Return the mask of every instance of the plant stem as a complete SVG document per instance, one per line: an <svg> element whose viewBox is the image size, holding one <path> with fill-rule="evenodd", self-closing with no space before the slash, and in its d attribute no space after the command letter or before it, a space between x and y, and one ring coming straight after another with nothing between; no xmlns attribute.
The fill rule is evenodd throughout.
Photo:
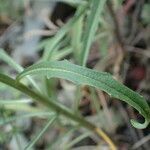
<svg viewBox="0 0 150 150"><path fill-rule="evenodd" d="M30 89L21 83L15 82L17 81L3 74L0 74L0 82L1 82L14 88L20 91L29 96L35 100L41 103L49 108L53 109L56 113L61 114L73 120L78 123L82 126L90 130L91 130L104 139L109 146L110 146L111 150L116 150L116 147L110 138L100 129L93 124L83 118L84 117L78 116L69 110L69 109L62 105L57 103L56 101L52 101L48 98L46 96L42 95L39 93L35 92L35 91Z"/></svg>

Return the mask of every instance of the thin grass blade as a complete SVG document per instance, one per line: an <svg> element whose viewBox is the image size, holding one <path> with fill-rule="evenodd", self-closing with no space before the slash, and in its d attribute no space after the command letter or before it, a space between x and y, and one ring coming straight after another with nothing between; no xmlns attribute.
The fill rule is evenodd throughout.
<svg viewBox="0 0 150 150"><path fill-rule="evenodd" d="M24 69L24 68L15 62L4 50L0 48L0 59L7 63L9 65L13 68L18 72L22 72ZM35 88L39 91L41 90L39 89L38 86L35 82L31 77L27 76L27 78Z"/></svg>
<svg viewBox="0 0 150 150"><path fill-rule="evenodd" d="M33 113L29 113L22 115L14 116L3 119L0 119L0 125L4 125L17 120L20 119L22 119L34 117L38 117L42 118L47 117L54 117L55 115L52 111L51 113L49 112L33 112L35 113L31 112Z"/></svg>
<svg viewBox="0 0 150 150"><path fill-rule="evenodd" d="M57 116L53 116L55 117L50 118L46 125L45 126L35 137L25 148L25 150L30 150L35 144L43 135L50 126L52 126L52 125L54 122L55 120L56 122Z"/></svg>
<svg viewBox="0 0 150 150"><path fill-rule="evenodd" d="M84 67L86 65L86 61L87 61L91 45L94 39L96 30L97 30L98 25L99 21L100 15L102 12L104 8L104 6L106 2L106 0L94 0L92 1L91 2L91 11L88 17L87 25L85 31L85 33L83 43L83 49L81 53L81 63Z"/></svg>

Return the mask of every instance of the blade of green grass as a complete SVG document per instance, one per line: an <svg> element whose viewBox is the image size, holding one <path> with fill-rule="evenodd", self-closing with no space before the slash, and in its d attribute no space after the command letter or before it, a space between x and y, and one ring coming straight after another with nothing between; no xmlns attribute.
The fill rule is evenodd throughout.
<svg viewBox="0 0 150 150"><path fill-rule="evenodd" d="M90 93L92 107L95 109L98 114L101 114L99 113L100 111L100 104L98 98L96 94L96 92L94 88L90 88L91 95Z"/></svg>
<svg viewBox="0 0 150 150"><path fill-rule="evenodd" d="M42 111L42 109L37 107L34 107L28 104L22 104L20 103L19 105L15 104L8 104L0 105L3 107L8 110L14 111L15 112L19 111L30 112L35 112Z"/></svg>
<svg viewBox="0 0 150 150"><path fill-rule="evenodd" d="M25 148L24 150L30 150L40 138L41 138L48 128L50 128L56 120L57 118L57 116L53 116L53 117L49 119L49 120L43 128L34 138Z"/></svg>
<svg viewBox="0 0 150 150"><path fill-rule="evenodd" d="M33 112L41 111L43 108L42 109L37 107L35 107L31 105L30 105L33 101L30 99L18 99L20 100L15 99L9 100L10 99L6 99L4 100L0 100L0 108L1 106L8 110L11 110L16 112L17 111Z"/></svg>
<svg viewBox="0 0 150 150"><path fill-rule="evenodd" d="M29 67L17 76L17 81L21 80L21 79L27 75L31 75L35 74L40 76L46 76L49 78L55 77L64 79L69 80L77 84L82 85L80 84L89 85L98 88L104 91L110 95L110 96L121 100L127 103L133 107L145 118L145 122L143 124L137 122L133 120L131 120L132 125L137 128L143 128L147 127L150 122L150 108L144 98L137 93L128 88L117 81L109 74L104 72L100 72L83 67L69 63L68 61L52 61L50 62L42 62L38 64L35 64Z"/></svg>
<svg viewBox="0 0 150 150"><path fill-rule="evenodd" d="M18 99L7 100L9 99L5 100L7 99L3 100L1 98L0 102L0 105L4 105L17 104L15 105L20 104L29 104L33 102L29 99L22 99L16 100Z"/></svg>
<svg viewBox="0 0 150 150"><path fill-rule="evenodd" d="M53 60L60 60L64 58L68 55L72 53L73 49L70 47L66 47L54 53L52 58L50 59Z"/></svg>
<svg viewBox="0 0 150 150"><path fill-rule="evenodd" d="M0 59L7 63L9 65L13 68L18 72L22 72L24 70L23 67L16 63L4 50L0 48Z"/></svg>
<svg viewBox="0 0 150 150"><path fill-rule="evenodd" d="M3 119L0 119L0 125L4 125L17 120L20 119L26 118L37 117L42 117L40 118L47 117L53 117L55 115L52 111L51 113L49 112L31 112L33 113L29 113L22 115L14 116Z"/></svg>
<svg viewBox="0 0 150 150"><path fill-rule="evenodd" d="M100 15L102 12L104 8L104 6L106 2L106 0L94 0L90 2L91 4L91 11L88 17L88 20L86 26L85 33L83 41L83 47L81 53L81 64L84 66L86 66L86 62L88 58L89 53L91 45L94 39L96 30L97 30L98 25L99 21Z"/></svg>
<svg viewBox="0 0 150 150"><path fill-rule="evenodd" d="M75 112L75 113L80 114L79 107L79 105L81 101L82 97L82 92L81 94L82 89L80 85L78 86L77 86L75 94L74 104L73 108Z"/></svg>
<svg viewBox="0 0 150 150"><path fill-rule="evenodd" d="M0 59L7 63L9 65L13 68L18 72L22 72L24 69L24 68L15 62L4 50L0 48ZM33 79L29 76L27 76L27 78L38 91L40 92L40 88L39 90L38 86Z"/></svg>
<svg viewBox="0 0 150 150"><path fill-rule="evenodd" d="M79 142L86 138L90 136L92 134L89 132L85 132L87 133L82 134L76 138L66 145L65 144L64 150L68 150L72 148L70 147L72 147Z"/></svg>
<svg viewBox="0 0 150 150"><path fill-rule="evenodd" d="M60 133L59 137L58 137L56 141L54 138L54 142L53 140L48 149L60 149L61 147L61 149L65 146L63 145L67 145L66 144L69 140L71 137L72 139L73 133L79 128L72 126L71 127L66 129L64 132Z"/></svg>
<svg viewBox="0 0 150 150"><path fill-rule="evenodd" d="M80 62L80 54L82 43L81 44L83 30L84 22L84 18L85 14L83 14L73 26L71 32L71 46L73 47L73 51L75 59L76 60L78 61L76 62Z"/></svg>

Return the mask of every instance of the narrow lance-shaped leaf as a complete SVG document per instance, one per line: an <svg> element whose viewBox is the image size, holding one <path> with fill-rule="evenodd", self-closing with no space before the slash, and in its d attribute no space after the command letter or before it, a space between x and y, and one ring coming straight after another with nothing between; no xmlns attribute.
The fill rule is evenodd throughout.
<svg viewBox="0 0 150 150"><path fill-rule="evenodd" d="M4 51L1 47L0 50L0 60L2 60L13 68L18 72L22 72L24 69L24 68L15 62L5 51L5 49ZM27 76L28 79L37 90L40 91L36 83L33 81L31 77Z"/></svg>
<svg viewBox="0 0 150 150"><path fill-rule="evenodd" d="M89 3L91 3L91 11L88 17L87 23L84 36L83 39L83 51L81 53L81 64L84 66L86 66L86 62L88 57L91 45L94 39L94 36L98 26L100 14L104 8L104 3L105 5L106 0L93 0Z"/></svg>
<svg viewBox="0 0 150 150"><path fill-rule="evenodd" d="M73 64L68 62L69 61L52 61L48 62L43 62L36 64L33 65L26 69L16 77L18 82L19 80L27 75L37 74L38 75L46 76L50 78L54 77L61 78L71 81L78 84L89 85L100 89L108 93L110 96L124 101L133 107L145 118L145 122L143 124L137 122L133 120L131 120L132 125L137 128L141 129L147 127L150 122L150 108L148 104L146 102L144 98L137 93L128 88L117 81L109 74L104 72L100 72Z"/></svg>
<svg viewBox="0 0 150 150"><path fill-rule="evenodd" d="M44 117L48 118L46 117L54 117L55 115L55 113L51 112L31 112L33 113L28 113L21 115L13 116L5 118L6 119L1 118L0 121L0 126L3 125L4 125L11 122L21 119L29 118L34 117L44 118Z"/></svg>
<svg viewBox="0 0 150 150"><path fill-rule="evenodd" d="M25 148L25 150L29 150L32 149L32 148L39 139L41 138L48 128L50 128L56 120L57 118L57 116L53 116L53 118L52 116L43 128L33 139Z"/></svg>

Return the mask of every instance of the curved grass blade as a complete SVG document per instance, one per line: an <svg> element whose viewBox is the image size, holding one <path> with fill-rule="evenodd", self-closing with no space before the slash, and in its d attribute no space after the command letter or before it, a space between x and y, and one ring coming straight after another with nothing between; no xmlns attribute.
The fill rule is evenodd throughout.
<svg viewBox="0 0 150 150"><path fill-rule="evenodd" d="M71 81L77 84L82 84L92 86L100 89L104 91L110 95L110 96L121 100L127 103L133 107L145 118L145 122L144 123L140 123L136 121L132 120L131 121L131 122L134 127L142 129L142 128L146 128L150 122L150 108L144 98L137 93L128 88L117 81L109 74L104 72L100 72L83 67L69 63L68 61L52 61L48 62L42 62L38 64L35 64L29 67L17 76L17 81L21 80L21 79L27 75L31 75L35 74L39 75L46 76L50 78L54 77L61 78Z"/></svg>

